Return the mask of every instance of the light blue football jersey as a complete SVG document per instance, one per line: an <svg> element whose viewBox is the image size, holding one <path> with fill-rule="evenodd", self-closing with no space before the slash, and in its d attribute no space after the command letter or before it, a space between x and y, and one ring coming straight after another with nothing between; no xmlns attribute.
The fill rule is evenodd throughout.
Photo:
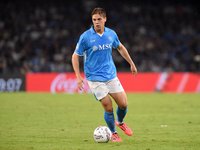
<svg viewBox="0 0 200 150"><path fill-rule="evenodd" d="M93 27L93 26L88 30L86 31L81 35L76 47L75 52L75 53L79 55L84 56L84 70L86 78L89 81L108 81L116 77L117 75L116 67L115 67L112 56L112 48L117 48L120 44L120 42L117 35L113 30L106 27L105 26L103 35L101 35L97 34Z"/></svg>

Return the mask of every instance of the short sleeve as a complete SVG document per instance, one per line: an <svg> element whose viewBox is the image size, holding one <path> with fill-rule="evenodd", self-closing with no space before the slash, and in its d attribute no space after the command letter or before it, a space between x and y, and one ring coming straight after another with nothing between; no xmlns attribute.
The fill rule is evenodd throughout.
<svg viewBox="0 0 200 150"><path fill-rule="evenodd" d="M118 37L116 33L114 31L114 39L113 44L113 48L117 48L120 44L120 42Z"/></svg>
<svg viewBox="0 0 200 150"><path fill-rule="evenodd" d="M86 48L85 41L84 40L84 36L83 33L80 37L80 38L77 44L75 49L75 53L81 56L83 56L84 52Z"/></svg>

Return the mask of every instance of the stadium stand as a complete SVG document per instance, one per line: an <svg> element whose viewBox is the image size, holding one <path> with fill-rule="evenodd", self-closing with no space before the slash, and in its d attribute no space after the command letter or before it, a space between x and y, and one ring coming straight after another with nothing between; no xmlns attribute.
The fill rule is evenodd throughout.
<svg viewBox="0 0 200 150"><path fill-rule="evenodd" d="M130 1L96 1L92 0L68 1L23 1L0 1L0 8L1 9L0 18L0 73L4 74L11 73L42 72L72 72L71 57L74 51L77 42L80 35L92 25L90 13L93 8L99 6L105 8L108 18L106 26L115 30L118 35L120 40L128 50L136 65L139 72L198 72L200 68L200 15L198 6L192 2L182 1L178 2L164 1L149 1L141 0L140 2ZM117 67L118 71L129 71L128 63L120 56L117 50L113 50L114 60Z"/></svg>

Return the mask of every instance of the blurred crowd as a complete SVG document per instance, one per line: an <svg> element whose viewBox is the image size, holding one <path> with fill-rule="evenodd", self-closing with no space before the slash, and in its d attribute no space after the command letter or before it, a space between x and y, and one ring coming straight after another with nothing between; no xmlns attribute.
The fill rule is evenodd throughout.
<svg viewBox="0 0 200 150"><path fill-rule="evenodd" d="M99 6L104 8L107 12L107 19L106 26L116 31L120 40L128 50L136 65L139 72L181 72L185 71L190 72L198 72L200 68L200 15L198 7L194 4L185 2L179 3L169 3L167 2L153 3L141 0L140 2L128 1L97 1L93 0L67 1L48 1L44 2L36 1L4 1L0 1L0 73L20 73L24 74L27 72L69 72L73 71L71 63L71 57L80 36L84 31L90 28L92 24L90 14L93 8ZM117 50L113 50L113 57L118 71L129 71L129 64L120 56ZM80 60L82 68L83 63Z"/></svg>

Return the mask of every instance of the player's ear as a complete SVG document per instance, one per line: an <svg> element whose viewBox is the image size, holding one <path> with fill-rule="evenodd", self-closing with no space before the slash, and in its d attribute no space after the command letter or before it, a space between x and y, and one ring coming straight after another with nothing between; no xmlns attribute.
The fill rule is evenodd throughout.
<svg viewBox="0 0 200 150"><path fill-rule="evenodd" d="M105 21L106 23L107 19L105 16Z"/></svg>

